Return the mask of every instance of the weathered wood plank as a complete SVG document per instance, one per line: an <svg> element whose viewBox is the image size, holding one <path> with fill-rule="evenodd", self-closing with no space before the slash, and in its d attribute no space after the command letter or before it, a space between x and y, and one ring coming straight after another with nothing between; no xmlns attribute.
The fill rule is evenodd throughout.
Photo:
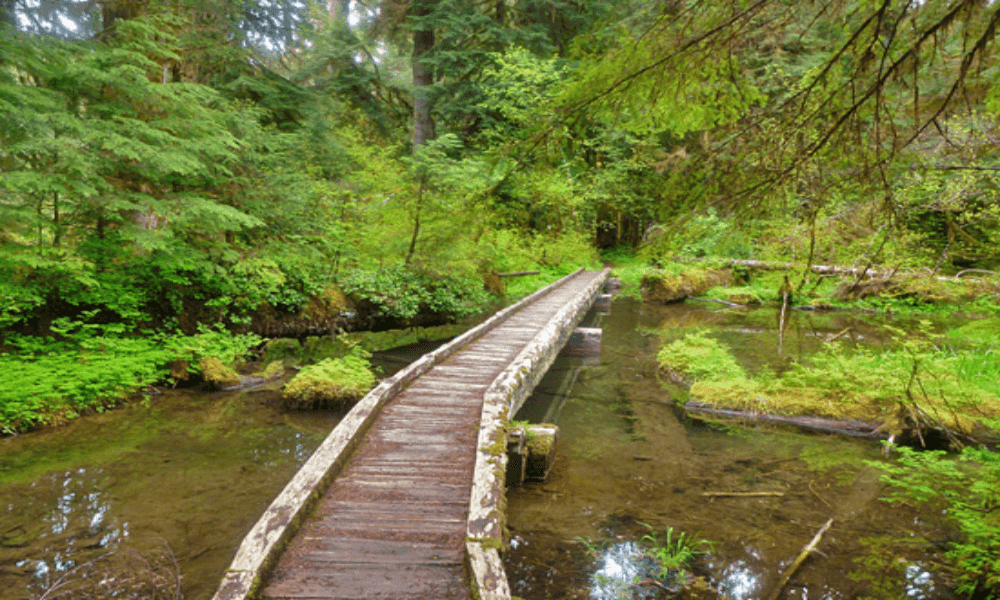
<svg viewBox="0 0 1000 600"><path fill-rule="evenodd" d="M357 451L348 462L346 451L337 456L341 471L316 506L314 512L280 558L263 594L267 598L353 599L468 598L470 594L465 568L483 564L486 575L476 575L476 582L492 581L490 590L479 590L483 598L503 599L502 569L495 551L483 552L479 544L471 551L465 542L470 528L470 493L483 436L484 399L497 392L498 376L518 363L539 336L560 342L560 336L551 334L552 322L568 310L583 311L576 298L592 294L591 284L604 275L576 274L489 319L479 331L463 334L441 349L428 354L400 375L379 386L384 399L363 411L364 424L345 436ZM261 575L259 566L232 570L214 600L244 600L238 590L249 590ZM508 416L509 405L490 417L502 424ZM535 384L533 373L519 388L520 394ZM301 488L312 497L322 492L318 486ZM297 516L285 518L288 523L299 521ZM329 470L322 478L332 479Z"/></svg>

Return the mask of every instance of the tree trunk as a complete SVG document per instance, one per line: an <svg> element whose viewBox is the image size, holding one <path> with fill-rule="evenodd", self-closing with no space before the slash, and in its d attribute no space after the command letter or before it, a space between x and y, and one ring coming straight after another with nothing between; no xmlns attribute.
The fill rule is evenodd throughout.
<svg viewBox="0 0 1000 600"><path fill-rule="evenodd" d="M413 139L413 148L414 152L428 141L434 138L434 123L431 115L430 88L433 84L434 76L433 69L423 61L435 45L435 35L433 27L419 22L413 28L413 50L412 59L413 81L413 112L414 116ZM419 18L425 17L431 14L433 2L429 0L417 0L412 5L412 16Z"/></svg>
<svg viewBox="0 0 1000 600"><path fill-rule="evenodd" d="M350 0L328 0L327 4L329 20L331 27L343 27L345 28L349 26L350 4Z"/></svg>
<svg viewBox="0 0 1000 600"><path fill-rule="evenodd" d="M115 23L120 19L127 20L138 16L141 12L144 2L133 0L107 0L101 3L101 12L102 18L101 31L98 37L104 40L115 36Z"/></svg>
<svg viewBox="0 0 1000 600"><path fill-rule="evenodd" d="M14 7L16 0L0 0L0 23L6 23L16 30L17 28L17 19Z"/></svg>

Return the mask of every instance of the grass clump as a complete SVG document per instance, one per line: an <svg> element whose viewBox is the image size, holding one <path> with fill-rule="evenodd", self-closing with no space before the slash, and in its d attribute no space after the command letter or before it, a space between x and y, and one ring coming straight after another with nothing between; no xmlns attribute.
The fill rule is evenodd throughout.
<svg viewBox="0 0 1000 600"><path fill-rule="evenodd" d="M370 353L356 346L349 354L341 358L326 359L314 365L304 367L288 384L284 389L283 396L288 407L295 409L332 407L359 400L375 385L376 379L368 360Z"/></svg>

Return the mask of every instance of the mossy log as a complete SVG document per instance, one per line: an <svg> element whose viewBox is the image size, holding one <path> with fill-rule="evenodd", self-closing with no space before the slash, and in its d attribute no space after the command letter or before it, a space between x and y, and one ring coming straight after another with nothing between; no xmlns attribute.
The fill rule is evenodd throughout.
<svg viewBox="0 0 1000 600"><path fill-rule="evenodd" d="M842 435L867 439L889 439L889 434L880 430L881 425L857 420L842 420L811 416L791 416L757 412L717 406L697 401L689 401L684 406L685 410L690 413L711 415L724 420L728 419L774 423L793 426L808 430Z"/></svg>
<svg viewBox="0 0 1000 600"><path fill-rule="evenodd" d="M878 424L859 420L839 419L805 415L793 416L751 411L719 406L693 400L683 405L686 411L695 415L711 415L713 421L748 421L772 423L797 427L804 430L875 440L900 441L907 445L938 448L959 448L963 445L975 445L993 447L1000 445L1000 439L994 433L984 430L971 434L947 428L938 423L929 423L923 420L915 422L912 418L904 421L896 421L891 428L886 422Z"/></svg>
<svg viewBox="0 0 1000 600"><path fill-rule="evenodd" d="M715 287L722 286L729 286L732 282L732 277L728 269L720 270L693 268L680 274L675 274L664 271L653 271L644 275L641 284L642 297L645 302L664 304L683 301L690 296L702 294Z"/></svg>

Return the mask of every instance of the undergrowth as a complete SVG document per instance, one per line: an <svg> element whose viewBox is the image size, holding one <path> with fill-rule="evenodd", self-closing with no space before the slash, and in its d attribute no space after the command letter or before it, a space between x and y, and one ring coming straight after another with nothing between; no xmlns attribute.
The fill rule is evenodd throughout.
<svg viewBox="0 0 1000 600"><path fill-rule="evenodd" d="M225 331L202 328L200 333L191 336L152 334L142 337L126 337L118 328L61 319L52 328L61 338L12 335L8 341L15 351L0 355L0 371L5 375L0 381L0 430L8 434L26 431L42 425L51 425L75 418L88 411L101 412L112 407L149 385L170 382L170 363L179 360L187 362L191 371L196 371L202 359L212 357L230 365L237 362L261 339L253 334L233 335Z"/></svg>

